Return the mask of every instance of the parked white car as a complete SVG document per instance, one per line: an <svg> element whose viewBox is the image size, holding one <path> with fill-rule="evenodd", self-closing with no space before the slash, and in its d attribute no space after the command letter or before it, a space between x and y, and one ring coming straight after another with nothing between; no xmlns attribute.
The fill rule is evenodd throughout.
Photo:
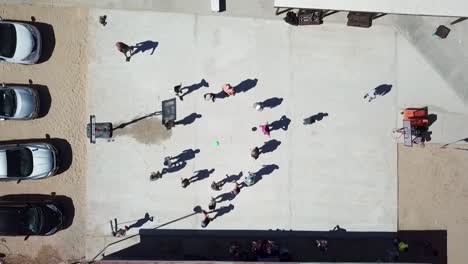
<svg viewBox="0 0 468 264"><path fill-rule="evenodd" d="M45 143L27 143L29 144L6 145L0 146L0 181L9 181L32 180L45 178L56 174L58 169L57 160L57 150L51 144Z"/></svg>
<svg viewBox="0 0 468 264"><path fill-rule="evenodd" d="M34 64L40 59L42 45L40 32L35 26L23 23L5 21L0 19L0 61L23 64Z"/></svg>
<svg viewBox="0 0 468 264"><path fill-rule="evenodd" d="M0 120L5 120L9 119L14 120L27 120L36 118L38 115L40 102L38 94L36 90L30 88L17 86L7 86L3 83L0 88Z"/></svg>

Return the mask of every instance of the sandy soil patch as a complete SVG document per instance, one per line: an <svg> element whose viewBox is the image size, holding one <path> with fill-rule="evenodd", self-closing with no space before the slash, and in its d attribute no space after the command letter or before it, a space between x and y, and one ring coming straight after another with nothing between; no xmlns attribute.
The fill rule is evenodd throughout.
<svg viewBox="0 0 468 264"><path fill-rule="evenodd" d="M408 148L400 146L399 150L399 229L406 230L415 230L440 229L447 230L448 242L448 263L466 263L468 253L465 249L468 235L468 178L466 173L468 169L468 147L464 145L450 146L443 150L439 144L427 144L424 149L416 147Z"/></svg>
<svg viewBox="0 0 468 264"><path fill-rule="evenodd" d="M29 66L9 64L0 64L0 81L10 83L27 84L29 78L35 84L40 86L44 93L48 95L50 105L43 117L33 121L16 122L12 121L4 121L0 123L0 141L39 139L43 139L47 133L54 139L62 141L71 148L71 153L66 153L69 157L69 168L61 174L44 180L24 182L17 184L13 182L0 184L0 191L1 195L14 194L48 194L52 192L72 198L75 211L72 225L67 229L49 237L31 237L24 242L22 237L7 237L1 243L9 248L1 251L7 255L7 259L20 258L18 263L29 263L27 259L32 259L34 263L46 263L51 264L58 263L63 260L76 259L84 256L85 201L86 173L86 135L85 126L87 121L86 102L86 87L87 57L86 53L87 37L87 10L75 8L60 8L4 5L0 9L0 15L6 19L31 21L31 16L35 17L36 21L51 25L53 29L53 36L44 36L50 58L41 64ZM51 42L55 38L55 46Z"/></svg>

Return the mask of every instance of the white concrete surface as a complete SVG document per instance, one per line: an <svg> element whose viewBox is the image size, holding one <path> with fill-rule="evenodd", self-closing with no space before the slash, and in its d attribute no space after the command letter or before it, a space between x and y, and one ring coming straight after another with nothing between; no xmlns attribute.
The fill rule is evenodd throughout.
<svg viewBox="0 0 468 264"><path fill-rule="evenodd" d="M454 0L447 0L443 1L433 0L351 0L275 0L274 5L278 7L308 8L315 9L341 10L352 11L378 12L398 14L419 15L445 16L464 17L468 16L468 4L466 1Z"/></svg>
<svg viewBox="0 0 468 264"><path fill-rule="evenodd" d="M206 208L211 197L232 189L228 183L221 193L211 191L210 182L220 180L227 174L259 170L264 165L275 164L280 167L253 186L243 189L233 201L221 203L218 207L233 204L235 209L210 223L208 229L263 229L328 230L338 224L351 231L397 231L397 148L391 134L392 129L401 125L400 108L429 105L429 112L444 113L433 126L433 142L449 143L466 129L466 123L459 123L468 113L465 103L412 45L392 28L376 26L369 29L349 28L342 24L329 24L318 27L291 27L281 21L244 18L180 14L94 10L89 16L96 17L104 12L114 21L104 28L90 18L89 104L90 113L96 114L98 121L120 123L161 109L161 100L173 97L170 91L175 84L191 85L205 78L211 85L186 96L183 102L178 101L178 119L195 112L204 116L190 125L176 127L170 134L161 135L159 117L147 119L122 129L112 142L99 141L97 145L89 145L88 209L88 257L92 257L111 240L109 221L115 217L122 222L141 218L146 211L156 218L142 227L154 227L190 214L196 204ZM279 119L283 114L292 120L287 131L273 131L271 138L282 142L274 152L263 155L255 162L250 156L250 149L268 140L264 135L250 131L251 126ZM201 149L200 153L179 172L168 174L156 182L149 182L149 174L162 168L163 158L190 148ZM225 81L235 85L248 78L258 78L257 86L247 92L213 103L204 101L202 95L207 92L218 92ZM160 42L154 53L137 54L128 64L113 46L117 40L132 44L147 40ZM193 171L213 168L217 171L210 178L192 184L185 189L180 186L180 177L191 177ZM393 84L393 89L388 94L369 103L361 97L379 84ZM200 229L201 215L194 215L170 224L164 228ZM260 112L253 111L252 104L272 97L285 98L280 106ZM303 126L302 119L324 111L330 115L310 126ZM213 146L214 140L219 140L220 147Z"/></svg>

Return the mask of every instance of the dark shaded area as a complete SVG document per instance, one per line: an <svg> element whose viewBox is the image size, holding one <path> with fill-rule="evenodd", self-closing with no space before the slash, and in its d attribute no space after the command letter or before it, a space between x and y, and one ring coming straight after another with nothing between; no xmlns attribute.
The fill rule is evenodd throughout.
<svg viewBox="0 0 468 264"><path fill-rule="evenodd" d="M58 152L57 157L57 163L59 167L57 173L60 174L66 171L71 167L73 160L73 155L72 148L70 144L67 140L58 138L52 138L47 133L44 138L26 139L14 140L0 141L0 145L9 144L17 144L40 143L48 143L52 145L56 148Z"/></svg>
<svg viewBox="0 0 468 264"><path fill-rule="evenodd" d="M462 17L460 18L459 18L450 23L450 25L454 25L463 21L467 20L468 18L468 17Z"/></svg>
<svg viewBox="0 0 468 264"><path fill-rule="evenodd" d="M0 197L1 202L2 201L30 202L32 203L36 202L40 202L51 201L57 203L64 215L65 220L63 224L62 230L69 228L72 224L74 219L75 213L75 209L74 204L71 198L63 195L56 195L54 192L49 195L47 194L16 194L4 195Z"/></svg>
<svg viewBox="0 0 468 264"><path fill-rule="evenodd" d="M270 98L262 102L260 102L260 105L264 108L273 108L281 104L283 100L283 98L273 97L274 98Z"/></svg>
<svg viewBox="0 0 468 264"><path fill-rule="evenodd" d="M280 168L279 167L279 166L275 164L270 164L268 165L263 165L261 169L256 172L255 174L257 181L257 182L262 179L262 177L270 174L274 171Z"/></svg>
<svg viewBox="0 0 468 264"><path fill-rule="evenodd" d="M225 93L222 89L221 91L215 94L215 99L223 99L227 97L228 97L227 93Z"/></svg>
<svg viewBox="0 0 468 264"><path fill-rule="evenodd" d="M226 11L226 0L219 0L219 12L223 12Z"/></svg>
<svg viewBox="0 0 468 264"><path fill-rule="evenodd" d="M204 79L203 79L199 82L201 83L194 84L190 86L184 87L181 88L181 91L187 90L180 96L183 97L203 87L209 87L209 83Z"/></svg>
<svg viewBox="0 0 468 264"><path fill-rule="evenodd" d="M219 182L222 186L223 185L229 182L236 182L243 176L243 172L242 171L238 174L229 175L225 175L227 176Z"/></svg>
<svg viewBox="0 0 468 264"><path fill-rule="evenodd" d="M201 114L193 113L180 120L175 122L176 125L188 125L192 124L195 120L202 117L202 115Z"/></svg>
<svg viewBox="0 0 468 264"><path fill-rule="evenodd" d="M223 206L219 208L212 211L210 212L216 212L215 216L211 218L214 220L230 212L234 209L234 205L232 204L227 205L229 206Z"/></svg>
<svg viewBox="0 0 468 264"><path fill-rule="evenodd" d="M41 38L42 43L41 41L42 46L41 55L37 63L42 63L48 61L51 57L55 48L56 41L53 26L49 24L40 22L36 22L36 20L34 16L32 16L31 19L32 21L9 20L4 20L6 21L23 23L35 26L38 30L40 32Z"/></svg>
<svg viewBox="0 0 468 264"><path fill-rule="evenodd" d="M169 173L173 173L179 171L184 168L187 164L184 160L183 162L177 162L172 164L174 165L168 168L163 168L161 172L163 174Z"/></svg>
<svg viewBox="0 0 468 264"><path fill-rule="evenodd" d="M251 89L255 87L257 85L258 81L258 79L246 79L236 86L233 87L236 93L239 93L246 92Z"/></svg>
<svg viewBox="0 0 468 264"><path fill-rule="evenodd" d="M215 170L214 168L210 170L206 169L200 170L198 170L194 172L196 174L188 179L190 183L203 180L209 177Z"/></svg>
<svg viewBox="0 0 468 264"><path fill-rule="evenodd" d="M270 124L269 125L270 131L278 130L281 129L286 131L287 130L288 130L289 125L291 121L291 120L284 115L278 120L274 121Z"/></svg>
<svg viewBox="0 0 468 264"><path fill-rule="evenodd" d="M196 154L200 153L200 149L194 149L196 150L190 149L186 149L181 153L174 157L172 158L176 160L176 163L185 162L187 161L195 158Z"/></svg>
<svg viewBox="0 0 468 264"><path fill-rule="evenodd" d="M137 228L142 226L146 223L148 222L152 222L154 218L155 217L151 216L147 213L145 213L144 217L139 219L133 223L134 224L128 226L127 230L129 230L133 228Z"/></svg>
<svg viewBox="0 0 468 264"><path fill-rule="evenodd" d="M122 129L129 125L133 124L137 122L145 119L156 115L161 113L160 111L156 111L156 112L151 113L141 117L137 118L134 119L128 122L125 122L118 125L113 128L113 130Z"/></svg>
<svg viewBox="0 0 468 264"><path fill-rule="evenodd" d="M265 154L271 152L273 152L281 143L282 142L274 139L273 139L264 143L264 145L259 148L261 154Z"/></svg>
<svg viewBox="0 0 468 264"><path fill-rule="evenodd" d="M387 94L387 93L391 91L392 87L392 85L388 84L382 84L375 88L374 93L374 95L378 95L383 96Z"/></svg>
<svg viewBox="0 0 468 264"><path fill-rule="evenodd" d="M149 50L151 50L150 56L151 54L152 56L154 52L157 47L158 47L159 43L154 41L148 40L143 42L137 43L134 47L133 45L134 50L131 54L131 56L135 55L139 53L143 53Z"/></svg>
<svg viewBox="0 0 468 264"><path fill-rule="evenodd" d="M219 203L226 201L230 201L234 199L236 195L235 195L229 191L230 192L223 193L214 198L218 204Z"/></svg>
<svg viewBox="0 0 468 264"><path fill-rule="evenodd" d="M450 145L453 144L455 144L459 142L463 141L467 143L468 143L468 138L462 138L464 139L457 140L453 142L442 145L441 148L445 148Z"/></svg>
<svg viewBox="0 0 468 264"><path fill-rule="evenodd" d="M309 125L314 123L318 121L321 121L323 118L328 116L330 114L321 112L319 113L304 119L303 124L305 125Z"/></svg>
<svg viewBox="0 0 468 264"><path fill-rule="evenodd" d="M121 259L130 260L205 261L252 261L273 262L278 261L301 262L369 262L375 263L382 262L447 264L447 234L446 230L420 231L380 232L349 232L311 231L298 231L270 230L266 231L254 230L206 230L140 229L140 243L114 253L103 258L107 260L117 260ZM252 242L265 240L273 241L278 247L277 252L268 256L251 254ZM396 248L394 242L397 238L409 245L409 251L400 253L395 252ZM322 252L316 245L315 240L328 240L328 251ZM240 254L230 254L230 249L235 244Z"/></svg>
<svg viewBox="0 0 468 264"><path fill-rule="evenodd" d="M38 117L36 118L41 118L46 116L49 112L51 107L52 99L48 88L46 85L34 84L32 80L30 79L29 78L28 83L29 84L10 83L6 83L7 86L19 86L31 88L37 91L39 99L39 108Z"/></svg>

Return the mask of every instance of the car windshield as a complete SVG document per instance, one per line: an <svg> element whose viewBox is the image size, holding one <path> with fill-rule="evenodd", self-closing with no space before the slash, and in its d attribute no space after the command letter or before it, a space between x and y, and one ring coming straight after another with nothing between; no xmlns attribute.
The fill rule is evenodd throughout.
<svg viewBox="0 0 468 264"><path fill-rule="evenodd" d="M18 148L14 149L6 150L7 164L7 177L26 177L32 174L33 166L33 160L32 151L27 148Z"/></svg>
<svg viewBox="0 0 468 264"><path fill-rule="evenodd" d="M15 113L16 109L16 95L13 89L1 89L0 92L0 116L7 117L13 117Z"/></svg>
<svg viewBox="0 0 468 264"><path fill-rule="evenodd" d="M16 31L14 25L9 23L0 23L0 56L8 58L12 58L14 55L16 48Z"/></svg>
<svg viewBox="0 0 468 264"><path fill-rule="evenodd" d="M20 224L21 224L21 228L27 232L28 233L35 234L39 233L42 224L41 221L41 215L40 208L36 207L32 207L25 210L21 217Z"/></svg>

